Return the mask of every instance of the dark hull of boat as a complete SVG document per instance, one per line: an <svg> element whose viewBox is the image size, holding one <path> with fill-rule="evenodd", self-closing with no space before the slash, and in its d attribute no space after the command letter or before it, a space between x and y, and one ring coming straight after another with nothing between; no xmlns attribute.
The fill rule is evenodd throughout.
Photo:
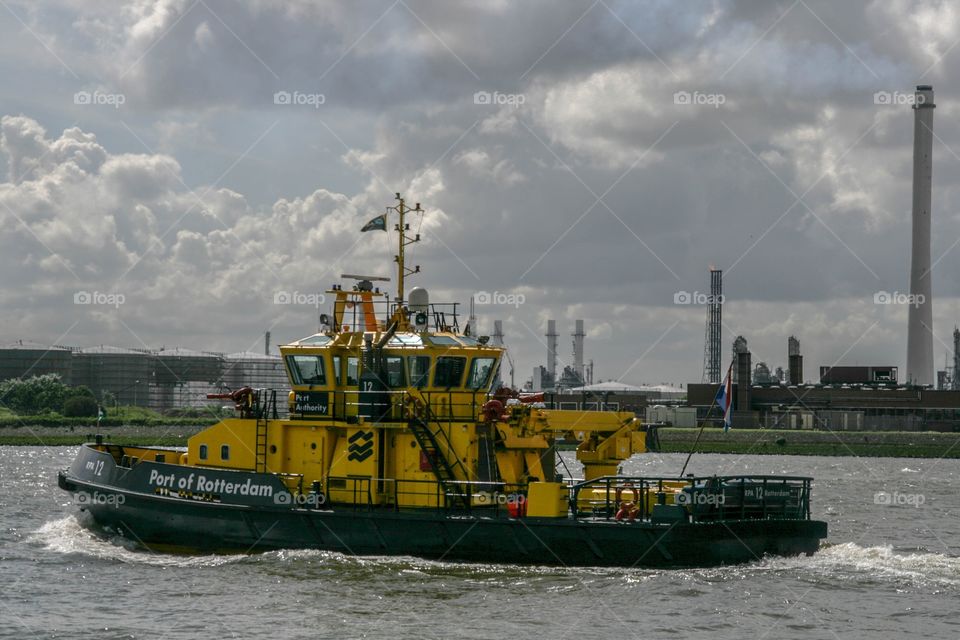
<svg viewBox="0 0 960 640"><path fill-rule="evenodd" d="M60 472L59 486L83 498L81 508L90 512L99 525L113 529L148 548L208 552L255 552L274 549L305 548L328 550L354 555L406 555L439 560L577 566L658 567L711 566L749 562L767 555L796 555L814 553L827 532L826 523L812 520L728 520L723 522L662 524L594 519L514 518L477 509L468 514L433 510L394 511L388 508L355 508L350 505L333 505L328 509L297 508L286 505L213 502L141 490L109 473L93 478L87 470L106 454L85 448L71 470Z"/></svg>

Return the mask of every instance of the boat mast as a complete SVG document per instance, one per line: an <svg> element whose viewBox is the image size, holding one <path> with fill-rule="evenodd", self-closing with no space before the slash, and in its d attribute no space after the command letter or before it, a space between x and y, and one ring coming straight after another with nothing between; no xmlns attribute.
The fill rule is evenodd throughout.
<svg viewBox="0 0 960 640"><path fill-rule="evenodd" d="M406 276L420 272L420 266L416 265L412 268L406 268L405 263L405 247L420 241L420 234L408 235L410 225L405 222L405 216L407 212L418 213L424 213L419 202L412 208L405 206L405 201L398 192L395 197L399 201L397 206L391 208L398 212L399 221L395 228L399 235L398 241L399 245L398 254L394 256L397 263L398 279L398 286L396 302L402 305L404 300L405 291L404 282Z"/></svg>

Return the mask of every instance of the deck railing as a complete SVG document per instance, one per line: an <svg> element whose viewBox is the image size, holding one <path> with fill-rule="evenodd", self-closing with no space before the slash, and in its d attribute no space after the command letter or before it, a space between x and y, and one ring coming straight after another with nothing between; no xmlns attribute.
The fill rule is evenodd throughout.
<svg viewBox="0 0 960 640"><path fill-rule="evenodd" d="M522 513L526 498L526 486L486 481L447 481L443 483L433 480L330 476L324 483L328 503L334 508L343 507L361 510L388 508L397 511L412 509L429 509L453 512L469 512L476 511L494 515ZM347 501L330 499L330 495L349 496ZM508 505L520 505L514 510ZM469 500L464 501L463 496L468 496Z"/></svg>
<svg viewBox="0 0 960 640"><path fill-rule="evenodd" d="M795 476L754 476L658 477L609 476L569 485L570 514L576 519L595 519L650 522L658 520L657 505L673 506L673 514L681 514L683 520L695 523L763 519L810 520L811 478ZM403 480L387 478L329 477L323 484L328 496L331 492L340 498L326 503L333 508L349 508L354 510L391 509L397 511L413 509L514 517L526 515L526 485L513 485L500 482L464 481ZM463 496L471 496L465 505Z"/></svg>
<svg viewBox="0 0 960 640"><path fill-rule="evenodd" d="M655 505L673 505L683 507L691 522L712 522L726 520L767 519L810 519L810 491L812 479L808 477L791 476L753 475L749 476L659 477L608 476L576 483L570 487L573 517L610 518L648 520L656 516L654 510ZM633 503L636 509L622 510L627 502Z"/></svg>

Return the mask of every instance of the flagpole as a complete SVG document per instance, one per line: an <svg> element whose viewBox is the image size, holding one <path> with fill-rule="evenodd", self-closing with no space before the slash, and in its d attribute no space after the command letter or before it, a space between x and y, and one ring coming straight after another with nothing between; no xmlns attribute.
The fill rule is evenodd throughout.
<svg viewBox="0 0 960 640"><path fill-rule="evenodd" d="M717 406L717 401L716 394L714 394L714 398L712 403L708 409L706 418L702 421L700 429L694 442L688 454L680 474L678 475L682 478L692 456L696 449L708 420L714 406Z"/></svg>
<svg viewBox="0 0 960 640"><path fill-rule="evenodd" d="M714 394L713 400L702 423L696 438L688 454L679 477L683 477L683 476L700 440L710 415L714 406L717 406L717 398L719 391ZM727 374L728 379L732 374L732 368L733 364L731 364ZM721 382L721 387L725 387L727 383L727 377ZM731 393L732 391L732 382L731 384Z"/></svg>

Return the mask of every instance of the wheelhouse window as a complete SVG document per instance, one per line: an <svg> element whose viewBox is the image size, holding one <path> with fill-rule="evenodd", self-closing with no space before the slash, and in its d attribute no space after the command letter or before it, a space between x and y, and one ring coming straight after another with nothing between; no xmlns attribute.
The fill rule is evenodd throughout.
<svg viewBox="0 0 960 640"><path fill-rule="evenodd" d="M332 372L332 376L336 384L344 385L344 373L342 367L342 359L340 355L335 355L332 357L333 367Z"/></svg>
<svg viewBox="0 0 960 640"><path fill-rule="evenodd" d="M411 356L409 359L409 374L411 387L422 388L428 384L428 380L430 368L430 356Z"/></svg>
<svg viewBox="0 0 960 640"><path fill-rule="evenodd" d="M323 357L318 355L293 355L287 357L288 368L291 374L294 385L326 385L324 361Z"/></svg>
<svg viewBox="0 0 960 640"><path fill-rule="evenodd" d="M384 359L386 374L386 383L391 388L401 388L405 386L405 382L403 358L398 356L389 356Z"/></svg>
<svg viewBox="0 0 960 640"><path fill-rule="evenodd" d="M464 372L466 367L466 358L460 357L441 356L437 358L434 376L434 387L448 388L461 386Z"/></svg>
<svg viewBox="0 0 960 640"><path fill-rule="evenodd" d="M359 382L359 358L354 356L348 356L346 362L345 382L344 383L345 386L358 386Z"/></svg>
<svg viewBox="0 0 960 640"><path fill-rule="evenodd" d="M229 445L221 445L220 452L220 459L226 461L230 459L230 449Z"/></svg>
<svg viewBox="0 0 960 640"><path fill-rule="evenodd" d="M200 460L206 460L208 457L208 446L205 444L200 444L198 453Z"/></svg>
<svg viewBox="0 0 960 640"><path fill-rule="evenodd" d="M477 357L472 360L469 374L467 382L467 388L474 390L479 390L487 387L492 374L496 360L495 358Z"/></svg>

